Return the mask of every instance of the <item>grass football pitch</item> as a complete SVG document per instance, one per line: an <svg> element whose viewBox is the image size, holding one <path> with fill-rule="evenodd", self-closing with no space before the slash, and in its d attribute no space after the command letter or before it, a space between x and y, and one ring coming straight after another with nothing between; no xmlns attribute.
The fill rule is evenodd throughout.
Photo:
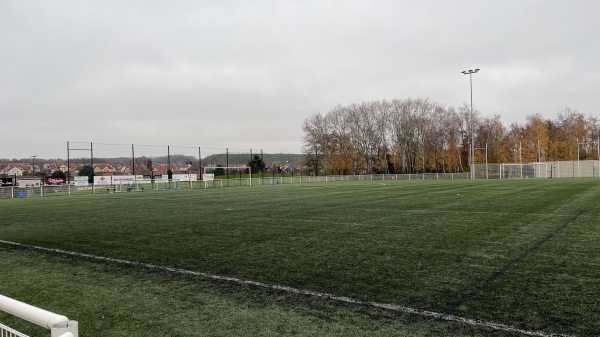
<svg viewBox="0 0 600 337"><path fill-rule="evenodd" d="M158 191L0 200L0 293L80 321L80 336L520 336L591 336L600 335L600 179L549 179L545 180L445 181L373 181L316 183L176 191ZM46 336L50 333L1 313L0 321L34 336Z"/></svg>

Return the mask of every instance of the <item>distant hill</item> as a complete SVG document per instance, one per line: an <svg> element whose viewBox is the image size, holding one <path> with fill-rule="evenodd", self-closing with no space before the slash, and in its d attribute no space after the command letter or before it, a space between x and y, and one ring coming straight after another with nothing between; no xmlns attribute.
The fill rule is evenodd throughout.
<svg viewBox="0 0 600 337"><path fill-rule="evenodd" d="M277 154L263 154L263 160L267 166L274 164L279 165L279 164L283 165L287 164L295 166L303 164L305 156L302 154L288 154L281 153ZM202 159L202 163L204 166L211 165L220 165L225 166L227 163L227 158L226 154L213 154ZM229 167L238 164L247 164L250 160L250 154L229 154Z"/></svg>

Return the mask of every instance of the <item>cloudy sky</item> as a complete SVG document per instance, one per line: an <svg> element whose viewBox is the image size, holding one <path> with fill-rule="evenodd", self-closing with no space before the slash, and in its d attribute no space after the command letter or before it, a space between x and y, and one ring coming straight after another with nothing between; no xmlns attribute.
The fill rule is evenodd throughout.
<svg viewBox="0 0 600 337"><path fill-rule="evenodd" d="M525 115L539 113L553 120L566 106L588 115L600 116L600 0L511 0L493 1L471 0L371 0L285 0L154 1L144 0L69 0L0 0L0 100L1 126L0 158L39 156L45 158L66 157L66 141L111 144L137 144L263 150L267 152L301 152L303 120L316 113L326 113L334 106L382 99L427 97L448 106L458 106L469 101L469 79L460 71L477 68L482 70L473 77L474 106L484 116L500 115L505 125L525 122Z"/></svg>

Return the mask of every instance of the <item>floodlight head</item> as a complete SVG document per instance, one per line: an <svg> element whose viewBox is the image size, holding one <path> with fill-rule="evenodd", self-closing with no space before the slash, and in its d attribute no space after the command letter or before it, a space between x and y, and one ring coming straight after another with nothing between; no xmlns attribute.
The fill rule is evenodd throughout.
<svg viewBox="0 0 600 337"><path fill-rule="evenodd" d="M462 73L466 75L467 74L469 73L466 71L462 71Z"/></svg>
<svg viewBox="0 0 600 337"><path fill-rule="evenodd" d="M476 69L475 68L474 73L476 73L481 69Z"/></svg>

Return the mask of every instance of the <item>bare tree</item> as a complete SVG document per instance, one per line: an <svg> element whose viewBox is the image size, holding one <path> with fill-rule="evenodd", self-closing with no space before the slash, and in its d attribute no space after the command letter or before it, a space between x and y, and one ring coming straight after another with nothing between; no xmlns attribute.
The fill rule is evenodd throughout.
<svg viewBox="0 0 600 337"><path fill-rule="evenodd" d="M367 102L345 106L337 105L327 115L316 114L305 120L303 125L304 137L304 148L311 171L317 174L324 172L351 173L386 172L403 173L426 172L465 172L470 160L471 141L475 148L488 148L488 162L510 162L548 160L575 160L579 149L580 158L597 158L600 129L598 118L585 116L570 108L565 108L555 120L545 119L540 115L529 115L524 125L514 123L505 128L498 116L482 118L477 110L471 114L470 106L465 103L458 108L446 107L427 98L410 98ZM475 151L475 162L482 163L486 154L482 151Z"/></svg>
<svg viewBox="0 0 600 337"><path fill-rule="evenodd" d="M303 142L304 152L307 157L307 165L313 170L315 175L319 175L319 172L327 167L327 151L330 146L330 132L328 129L328 124L325 117L320 114L315 114L304 121L303 127L304 135Z"/></svg>
<svg viewBox="0 0 600 337"><path fill-rule="evenodd" d="M486 117L481 119L477 126L476 135L477 133L479 141L485 148L487 145L488 153L488 162L504 162L507 160L503 150L503 140L504 142L506 130L500 120L500 117L497 115L492 117ZM479 162L483 160L484 153L480 152L475 152Z"/></svg>

